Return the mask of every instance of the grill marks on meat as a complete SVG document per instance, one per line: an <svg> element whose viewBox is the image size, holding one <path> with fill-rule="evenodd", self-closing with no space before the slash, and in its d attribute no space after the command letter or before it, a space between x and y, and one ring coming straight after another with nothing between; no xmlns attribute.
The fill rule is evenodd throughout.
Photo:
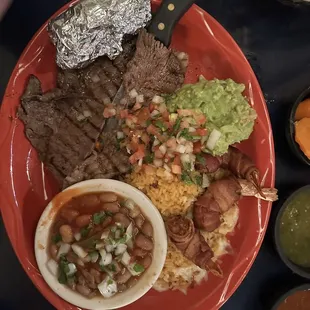
<svg viewBox="0 0 310 310"><path fill-rule="evenodd" d="M112 61L106 57L100 57L86 68L78 70L59 70L57 79L58 87L62 89L66 92L89 96L94 98L101 103L108 104L112 101L116 93L122 82L122 77L128 62L133 56L135 48L134 40L131 42L125 44L123 48L124 50L122 54Z"/></svg>
<svg viewBox="0 0 310 310"><path fill-rule="evenodd" d="M40 160L44 162L52 171L60 182L68 174L70 174L75 167L83 162L85 158L91 154L96 140L104 123L102 115L104 107L103 105L90 98L67 95L60 91L60 89L56 89L45 94L41 94L39 81L36 77L31 76L21 101L21 105L18 109L18 115L25 125L25 132L27 137L38 152ZM85 111L88 111L88 118L84 117ZM83 117L82 121L78 119L79 115Z"/></svg>
<svg viewBox="0 0 310 310"><path fill-rule="evenodd" d="M68 175L65 179L63 184L63 188L65 188L80 181L99 178L115 178L119 177L123 174L129 172L130 168L129 157L127 153L123 150L119 150L117 146L116 132L105 132L99 137L103 145L102 149L99 153L95 152L89 157L80 165L75 168L72 173Z"/></svg>
<svg viewBox="0 0 310 310"><path fill-rule="evenodd" d="M190 219L180 215L178 216L174 216L168 217L166 221L167 233L171 240L176 246L183 254L187 258L198 266L203 269L209 270L217 275L221 276L222 272L220 268L212 259L214 255L212 250L199 231L200 230L195 229L193 221Z"/></svg>
<svg viewBox="0 0 310 310"><path fill-rule="evenodd" d="M241 187L237 179L233 177L229 177L213 182L205 192L198 198L194 205L193 214L196 227L210 232L214 230L221 225L220 215L225 212L235 204L241 197Z"/></svg>
<svg viewBox="0 0 310 310"><path fill-rule="evenodd" d="M144 29L140 31L137 41L136 48L136 52L132 60L128 64L126 73L124 75L124 85L128 94L134 88L139 94L143 94L147 99L151 99L155 95L166 93L172 93L183 84L186 69L183 61L178 58L187 56L183 53L177 54L163 45L161 42L155 40L154 35L147 33Z"/></svg>

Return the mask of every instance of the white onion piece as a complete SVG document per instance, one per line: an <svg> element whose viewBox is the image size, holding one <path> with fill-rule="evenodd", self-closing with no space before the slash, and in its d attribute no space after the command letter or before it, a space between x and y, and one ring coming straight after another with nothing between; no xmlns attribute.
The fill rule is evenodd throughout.
<svg viewBox="0 0 310 310"><path fill-rule="evenodd" d="M155 95L152 100L153 103L158 104L163 103L164 102L164 98L160 96L156 95Z"/></svg>
<svg viewBox="0 0 310 310"><path fill-rule="evenodd" d="M142 166L143 162L143 158L141 158L138 162L138 166Z"/></svg>
<svg viewBox="0 0 310 310"><path fill-rule="evenodd" d="M163 166L166 171L171 172L171 168L166 164L163 165L165 166Z"/></svg>
<svg viewBox="0 0 310 310"><path fill-rule="evenodd" d="M123 265L128 266L130 262L131 258L131 256L127 253L129 252L125 251L122 256L122 257L121 261Z"/></svg>
<svg viewBox="0 0 310 310"><path fill-rule="evenodd" d="M114 255L119 255L124 253L127 249L127 245L125 244L121 244L117 245L117 246L114 252L116 254Z"/></svg>
<svg viewBox="0 0 310 310"><path fill-rule="evenodd" d="M80 114L76 116L76 118L79 122L85 119L86 117L82 114Z"/></svg>
<svg viewBox="0 0 310 310"><path fill-rule="evenodd" d="M136 97L136 102L139 103L143 103L144 102L144 98L143 94L141 94Z"/></svg>
<svg viewBox="0 0 310 310"><path fill-rule="evenodd" d="M129 97L133 99L137 97L138 95L137 91L134 89L132 89L129 93Z"/></svg>
<svg viewBox="0 0 310 310"><path fill-rule="evenodd" d="M105 239L109 237L110 230L109 232L109 230L105 230L105 232L104 230L101 236L101 239Z"/></svg>
<svg viewBox="0 0 310 310"><path fill-rule="evenodd" d="M67 265L69 269L67 273L66 271L66 275L68 276L71 276L75 274L77 271L77 269L74 263L70 263Z"/></svg>
<svg viewBox="0 0 310 310"><path fill-rule="evenodd" d="M127 228L126 230L126 234L127 238L126 239L128 240L132 238L133 232L133 226L132 221Z"/></svg>
<svg viewBox="0 0 310 310"><path fill-rule="evenodd" d="M188 141L187 143L186 141L185 148L185 153L193 153L193 143Z"/></svg>
<svg viewBox="0 0 310 310"><path fill-rule="evenodd" d="M117 283L110 277L106 277L97 287L101 294L104 298L109 298L116 294L118 291L117 287Z"/></svg>
<svg viewBox="0 0 310 310"><path fill-rule="evenodd" d="M54 276L58 276L58 265L56 261L52 259L50 259L47 263L46 265L49 272Z"/></svg>
<svg viewBox="0 0 310 310"><path fill-rule="evenodd" d="M182 154L180 157L182 163L184 164L185 163L189 163L190 162L190 158L189 154Z"/></svg>
<svg viewBox="0 0 310 310"><path fill-rule="evenodd" d="M76 244L72 244L72 249L74 252L76 254L81 258L83 259L84 258L89 254L80 246Z"/></svg>
<svg viewBox="0 0 310 310"><path fill-rule="evenodd" d="M130 238L127 242L127 244L128 248L132 250L134 245L133 242L132 238L131 240Z"/></svg>
<svg viewBox="0 0 310 310"><path fill-rule="evenodd" d="M110 253L106 253L106 256L103 258L102 256L100 263L98 264L105 266L106 266L110 264L111 264L113 257L112 259L112 254Z"/></svg>
<svg viewBox="0 0 310 310"><path fill-rule="evenodd" d="M75 236L74 237L76 241L77 241L81 240L81 233L77 233L73 235Z"/></svg>
<svg viewBox="0 0 310 310"><path fill-rule="evenodd" d="M206 188L210 186L210 182L209 178L207 174L203 174L202 184L202 188Z"/></svg>
<svg viewBox="0 0 310 310"><path fill-rule="evenodd" d="M127 266L128 271L133 275L131 276L137 276L141 274L143 272L139 272L135 271L134 267L136 264L136 262L132 263Z"/></svg>
<svg viewBox="0 0 310 310"><path fill-rule="evenodd" d="M153 162L153 164L157 167L162 167L163 163L163 161L164 160L160 159L155 158Z"/></svg>
<svg viewBox="0 0 310 310"><path fill-rule="evenodd" d="M155 139L153 143L153 147L154 147L160 144L160 141L157 139Z"/></svg>
<svg viewBox="0 0 310 310"><path fill-rule="evenodd" d="M107 254L106 250L102 248L102 249L99 250L100 255L103 260L105 258Z"/></svg>
<svg viewBox="0 0 310 310"><path fill-rule="evenodd" d="M159 148L159 149L163 155L165 155L167 151L167 149L166 145L162 144Z"/></svg>
<svg viewBox="0 0 310 310"><path fill-rule="evenodd" d="M77 261L77 264L83 267L85 266L83 265L85 265L83 261L79 258Z"/></svg>
<svg viewBox="0 0 310 310"><path fill-rule="evenodd" d="M124 137L124 133L120 131L118 131L117 134L117 139L123 139Z"/></svg>
<svg viewBox="0 0 310 310"><path fill-rule="evenodd" d="M114 250L114 246L110 244L109 244L105 246L106 251L109 253L110 253Z"/></svg>
<svg viewBox="0 0 310 310"><path fill-rule="evenodd" d="M220 138L221 136L221 132L215 129L213 129L207 141L206 146L208 149L212 151L215 148L216 144Z"/></svg>
<svg viewBox="0 0 310 310"><path fill-rule="evenodd" d="M196 131L197 130L193 127L189 127L188 130L188 131L192 133Z"/></svg>
<svg viewBox="0 0 310 310"><path fill-rule="evenodd" d="M105 247L105 243L101 242L102 243L96 243L96 245L95 247L98 251L99 250Z"/></svg>
<svg viewBox="0 0 310 310"><path fill-rule="evenodd" d="M176 151L177 152L183 154L184 154L186 150L186 146L181 144L179 144L178 146L177 144Z"/></svg>
<svg viewBox="0 0 310 310"><path fill-rule="evenodd" d="M66 255L70 250L70 244L64 243L62 243L58 251L57 255L57 259L59 259L61 255Z"/></svg>
<svg viewBox="0 0 310 310"><path fill-rule="evenodd" d="M159 114L161 113L157 110L153 110L150 115L152 118L153 118Z"/></svg>
<svg viewBox="0 0 310 310"><path fill-rule="evenodd" d="M126 199L126 201L124 203L125 207L131 210L135 208L135 204L133 200L131 199Z"/></svg>

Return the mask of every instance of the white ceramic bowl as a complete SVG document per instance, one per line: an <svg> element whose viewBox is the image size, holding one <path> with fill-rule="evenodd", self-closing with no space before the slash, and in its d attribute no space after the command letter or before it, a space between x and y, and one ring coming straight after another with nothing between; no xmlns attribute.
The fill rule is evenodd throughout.
<svg viewBox="0 0 310 310"><path fill-rule="evenodd" d="M35 255L40 272L47 283L55 293L70 303L82 308L99 310L119 308L134 302L150 290L159 276L163 267L165 261L167 249L167 236L163 220L159 212L149 199L142 192L127 184L119 181L107 179L96 179L78 183L66 189L55 197L48 205L44 211L40 219L36 230L35 241ZM141 277L135 286L122 293L117 294L108 299L97 297L89 299L59 283L57 278L48 270L46 265L50 258L48 253L49 233L55 216L60 208L73 197L84 193L99 192L101 191L110 191L132 199L142 210L146 217L151 221L154 231L153 235L154 241L153 259L151 265Z"/></svg>

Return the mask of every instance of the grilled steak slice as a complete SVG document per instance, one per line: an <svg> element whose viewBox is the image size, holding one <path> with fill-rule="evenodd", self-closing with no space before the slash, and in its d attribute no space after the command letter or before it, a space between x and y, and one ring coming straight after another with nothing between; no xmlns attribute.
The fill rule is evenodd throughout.
<svg viewBox="0 0 310 310"><path fill-rule="evenodd" d="M129 172L130 168L129 157L127 153L123 150L119 150L117 146L116 133L114 132L106 132L101 135L100 139L103 145L101 150L99 153L95 152L84 161L81 165L77 166L71 174L66 177L63 183L63 189L71 185L84 180L100 178L118 178L123 174Z"/></svg>
<svg viewBox="0 0 310 310"><path fill-rule="evenodd" d="M61 184L66 175L71 174L75 167L81 164L91 153L94 147L96 141L104 124L103 114L104 106L92 98L65 94L63 90L57 88L45 94L41 94L40 82L35 76L31 76L18 109L18 115L25 125L25 132L27 137L38 152L39 157L54 174Z"/></svg>

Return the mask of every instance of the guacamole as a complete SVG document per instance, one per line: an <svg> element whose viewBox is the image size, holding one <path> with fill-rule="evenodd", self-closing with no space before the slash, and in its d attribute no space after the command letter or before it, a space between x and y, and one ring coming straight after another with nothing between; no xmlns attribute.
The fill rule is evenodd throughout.
<svg viewBox="0 0 310 310"><path fill-rule="evenodd" d="M245 88L244 84L239 84L230 79L224 80L216 79L209 81L201 77L196 84L189 84L185 85L174 94L166 97L166 103L169 111L174 112L178 109L192 109L204 113L207 119L207 127L209 136L213 129L220 131L221 135L212 151L205 147L204 151L217 155L221 155L227 152L229 146L235 143L239 142L248 138L253 130L254 122L256 118L256 114L255 110L251 108L248 102L242 94Z"/></svg>

